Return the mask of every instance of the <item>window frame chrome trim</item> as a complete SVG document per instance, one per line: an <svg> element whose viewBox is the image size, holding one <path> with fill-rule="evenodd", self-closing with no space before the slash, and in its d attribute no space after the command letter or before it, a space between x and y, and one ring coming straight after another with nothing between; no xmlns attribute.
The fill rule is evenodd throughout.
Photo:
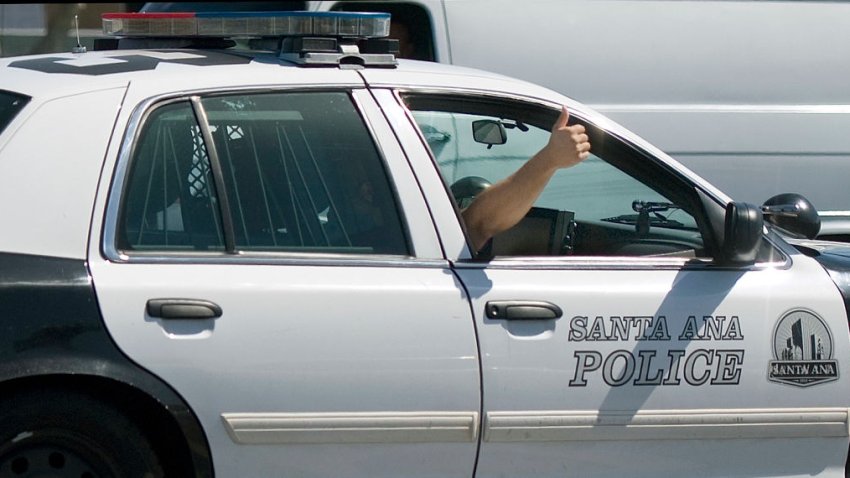
<svg viewBox="0 0 850 478"><path fill-rule="evenodd" d="M222 167L210 126L208 117L199 95L193 95L188 99L202 136L216 192L218 211L220 215L221 225L224 241L225 252L229 254L236 254L235 236L232 213L227 191L224 183Z"/></svg>
<svg viewBox="0 0 850 478"><path fill-rule="evenodd" d="M611 256L600 259L594 256L576 257L565 256L509 258L495 258L488 261L478 260L468 260L453 262L454 267L460 269L493 269L526 270L613 270L621 271L634 270L701 270L710 271L733 270L759 270L776 269L785 270L791 267L792 261L783 251L778 250L786 260L782 261L758 263L750 265L739 266L719 265L711 261L695 259L680 259L641 257Z"/></svg>
<svg viewBox="0 0 850 478"><path fill-rule="evenodd" d="M117 229L123 193L127 187L130 163L137 146L138 136L152 111L162 106L183 101L187 102L193 110L192 98L245 93L256 94L312 92L342 92L347 94L370 134L370 138L380 158L398 206L398 197L395 184L389 174L386 155L374 136L374 129L366 117L354 92L358 90L368 91L368 86L361 84L340 83L316 85L257 86L226 88L210 88L164 94L151 97L137 105L131 113L121 140L117 161L109 185L100 243L102 256L108 261L118 263L157 264L243 264L368 266L444 268L450 267L446 259L417 258L403 211L399 211L407 245L412 256L390 256L379 254L354 254L279 252L268 251L258 252L236 249L229 253L224 250L210 253L161 251L149 253L135 252L129 254L117 248Z"/></svg>
<svg viewBox="0 0 850 478"><path fill-rule="evenodd" d="M430 268L446 269L450 267L449 261L442 259L430 259L401 256L328 254L316 253L244 253L228 254L223 252L216 253L143 253L126 256L123 260L111 262L134 264L230 265L234 264L245 265L311 266L347 267Z"/></svg>

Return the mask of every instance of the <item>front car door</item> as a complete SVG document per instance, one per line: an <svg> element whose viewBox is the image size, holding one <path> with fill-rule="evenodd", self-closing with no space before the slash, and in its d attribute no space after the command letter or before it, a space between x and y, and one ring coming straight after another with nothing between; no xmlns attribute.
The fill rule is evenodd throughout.
<svg viewBox="0 0 850 478"><path fill-rule="evenodd" d="M847 408L850 396L847 317L838 291L820 266L777 240L765 238L756 265L718 265L719 245L723 229L723 200L685 172L661 162L647 145L641 146L603 128L576 109L572 119L587 126L594 153L587 161L556 174L524 221L477 252L463 251L453 258L456 272L470 295L481 347L483 387L483 429L477 476L647 476L842 476L848 447ZM493 183L507 176L545 144L560 106L554 102L430 89L404 88L395 99L420 129L420 138L430 146L436 167L460 208L473 197L467 179ZM507 143L473 140L473 121L503 125ZM457 234L458 225L440 231L444 239ZM392 100L387 94L385 110L390 111Z"/></svg>
<svg viewBox="0 0 850 478"><path fill-rule="evenodd" d="M217 476L394 476L400 469L410 476L472 476L479 429L480 386L476 340L468 302L441 251L423 199L388 125L353 72L341 72L335 88L219 91L152 99L122 116L131 126L110 150L117 163L107 165L97 211L104 216L102 232L97 225L91 239L90 266L102 313L114 341L130 358L162 378L184 397L206 430ZM142 95L131 87L130 99Z"/></svg>

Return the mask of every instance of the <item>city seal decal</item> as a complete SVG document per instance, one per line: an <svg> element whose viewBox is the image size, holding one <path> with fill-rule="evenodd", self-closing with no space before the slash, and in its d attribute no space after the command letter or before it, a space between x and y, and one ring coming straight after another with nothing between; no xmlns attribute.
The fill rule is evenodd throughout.
<svg viewBox="0 0 850 478"><path fill-rule="evenodd" d="M831 332L820 317L808 310L798 309L786 313L779 321L774 331L773 344L774 360L769 362L768 377L770 381L802 387L806 387L838 380L838 363L833 358L833 345Z"/></svg>

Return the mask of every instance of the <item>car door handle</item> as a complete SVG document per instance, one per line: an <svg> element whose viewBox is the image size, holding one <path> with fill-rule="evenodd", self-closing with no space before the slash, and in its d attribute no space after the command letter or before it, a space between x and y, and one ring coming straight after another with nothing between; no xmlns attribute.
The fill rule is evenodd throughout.
<svg viewBox="0 0 850 478"><path fill-rule="evenodd" d="M217 318L222 315L222 309L216 304L210 301L193 299L167 298L161 299L150 299L147 303L147 312L149 316L164 319L208 319Z"/></svg>
<svg viewBox="0 0 850 478"><path fill-rule="evenodd" d="M485 306L486 317L493 319L516 320L550 320L560 318L563 314L562 310L555 304L545 301L507 300L509 301L488 301Z"/></svg>

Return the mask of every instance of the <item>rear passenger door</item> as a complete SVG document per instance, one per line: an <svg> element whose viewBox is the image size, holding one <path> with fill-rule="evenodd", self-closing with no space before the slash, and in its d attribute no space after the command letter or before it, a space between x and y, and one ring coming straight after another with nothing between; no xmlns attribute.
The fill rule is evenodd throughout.
<svg viewBox="0 0 850 478"><path fill-rule="evenodd" d="M376 477L397 475L471 477L477 447L480 398L478 354L468 302L441 253L436 234L409 167L376 105L363 89L321 90L215 92L163 99L135 112L109 191L102 233L94 232L90 261L95 287L108 330L125 354L169 383L185 398L204 426L219 476L318 476Z"/></svg>
<svg viewBox="0 0 850 478"><path fill-rule="evenodd" d="M848 442L847 431L850 382L844 369L850 359L846 313L841 296L823 269L808 257L765 240L756 265L720 265L717 235L722 233L723 205L709 196L709 192L643 148L585 119L577 107L572 120L586 125L594 153L586 161L555 174L530 213L515 229L497 237L479 252L454 256L455 271L470 295L480 341L483 387L483 433L476 477L747 476L842 476ZM499 182L545 145L560 104L451 91L409 89L398 96L432 152L434 165L460 208L477 192L459 184ZM474 123L502 126L507 141L474 141ZM448 242L462 227L445 221L440 233ZM386 97L385 111L392 111L392 98Z"/></svg>

